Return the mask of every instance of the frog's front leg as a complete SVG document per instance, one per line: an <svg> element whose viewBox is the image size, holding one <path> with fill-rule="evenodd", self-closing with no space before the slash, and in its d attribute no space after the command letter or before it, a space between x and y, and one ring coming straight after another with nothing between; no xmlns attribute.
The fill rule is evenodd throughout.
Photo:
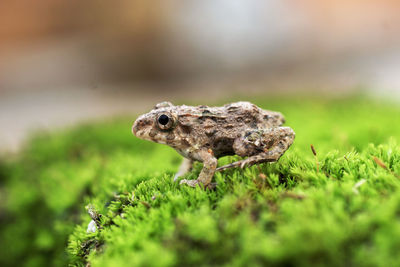
<svg viewBox="0 0 400 267"><path fill-rule="evenodd" d="M184 179L180 181L180 184L186 184L192 187L196 187L200 183L205 187L210 187L212 179L216 170L217 164L217 160L214 156L212 150L204 149L203 150L199 150L194 156L200 159L203 163L203 168L200 173L198 178L195 180L190 180Z"/></svg>
<svg viewBox="0 0 400 267"><path fill-rule="evenodd" d="M256 130L251 131L235 141L234 146L235 153L240 156L250 156L246 159L239 161L217 168L217 171L221 171L229 168L250 166L256 164L267 162L274 162L278 160L291 145L294 141L295 135L294 131L289 127L276 127L276 128Z"/></svg>
<svg viewBox="0 0 400 267"><path fill-rule="evenodd" d="M193 159L183 158L183 160L180 166L178 171L174 177L174 182L180 177L182 176L191 170L193 165Z"/></svg>

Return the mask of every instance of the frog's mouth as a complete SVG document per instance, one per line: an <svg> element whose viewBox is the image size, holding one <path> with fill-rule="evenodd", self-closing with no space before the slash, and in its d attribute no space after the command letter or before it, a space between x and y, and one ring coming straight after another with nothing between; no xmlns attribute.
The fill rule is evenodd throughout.
<svg viewBox="0 0 400 267"><path fill-rule="evenodd" d="M134 123L132 127L132 133L137 137L141 139L155 142L159 142L160 141L156 140L157 131L152 131L153 128L149 120L143 119L140 116Z"/></svg>

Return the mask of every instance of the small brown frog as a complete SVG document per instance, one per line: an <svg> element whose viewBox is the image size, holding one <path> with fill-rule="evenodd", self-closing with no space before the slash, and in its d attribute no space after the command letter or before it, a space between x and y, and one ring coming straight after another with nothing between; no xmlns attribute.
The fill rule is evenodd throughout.
<svg viewBox="0 0 400 267"><path fill-rule="evenodd" d="M191 170L193 161L203 162L203 168L197 180L181 180L179 184L185 184L194 187L200 183L206 187L211 187L211 183L214 173L228 168L249 166L265 162L274 162L278 160L294 141L295 133L290 127L280 127L285 121L282 113L264 110L249 102L240 102L228 104L222 107L194 106L175 106L168 102L163 102L156 105L154 109L148 113L140 116L133 124L132 131L137 137L159 143L168 145L173 148L185 158L174 180ZM248 158L217 168L217 158L227 155L237 155Z"/></svg>

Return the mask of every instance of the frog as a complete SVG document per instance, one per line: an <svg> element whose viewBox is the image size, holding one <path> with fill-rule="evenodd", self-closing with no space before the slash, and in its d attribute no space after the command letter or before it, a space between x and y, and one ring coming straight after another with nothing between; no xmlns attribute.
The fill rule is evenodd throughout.
<svg viewBox="0 0 400 267"><path fill-rule="evenodd" d="M191 187L213 188L216 184L211 182L215 173L232 168L242 168L262 163L278 161L292 144L295 138L295 133L292 128L283 126L285 119L281 112L265 110L250 102L240 101L217 107L210 107L205 105L195 106L179 105L175 106L170 102L160 102L149 112L138 117L133 124L132 133L138 138L170 146L183 156L183 160L173 180L176 181L191 170L195 161L202 162L203 166L197 179L181 179L179 184L185 184ZM222 157L236 155L242 158L234 162L218 167L218 159Z"/></svg>

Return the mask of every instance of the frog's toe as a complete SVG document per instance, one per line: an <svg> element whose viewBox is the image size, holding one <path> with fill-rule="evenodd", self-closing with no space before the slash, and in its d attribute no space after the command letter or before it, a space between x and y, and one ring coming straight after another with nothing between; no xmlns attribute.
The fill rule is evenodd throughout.
<svg viewBox="0 0 400 267"><path fill-rule="evenodd" d="M200 182L197 180L190 180L184 179L180 181L180 185L185 184L191 187L195 187L198 186L203 187L203 185L205 189L211 189L211 190L216 188L217 184L218 183L211 183L206 186L205 186Z"/></svg>
<svg viewBox="0 0 400 267"><path fill-rule="evenodd" d="M190 180L184 179L180 181L180 185L185 184L191 187L195 187L199 185L199 184L198 180Z"/></svg>

